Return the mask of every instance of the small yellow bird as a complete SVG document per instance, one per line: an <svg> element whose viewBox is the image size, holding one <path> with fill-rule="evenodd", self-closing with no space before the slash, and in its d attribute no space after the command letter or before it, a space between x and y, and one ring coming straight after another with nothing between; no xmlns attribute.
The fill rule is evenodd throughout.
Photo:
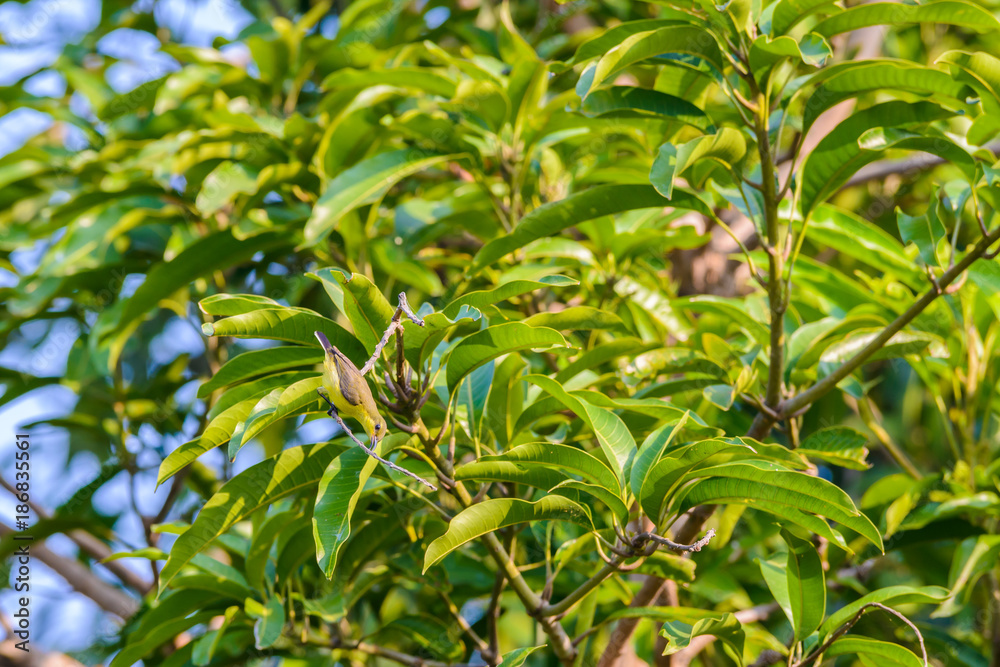
<svg viewBox="0 0 1000 667"><path fill-rule="evenodd" d="M380 414L370 389L364 377L350 359L332 345L324 334L317 331L315 335L325 351L323 385L328 395L319 394L331 405L328 414L332 417L336 414L352 418L360 423L370 440L373 450L388 432L387 423Z"/></svg>

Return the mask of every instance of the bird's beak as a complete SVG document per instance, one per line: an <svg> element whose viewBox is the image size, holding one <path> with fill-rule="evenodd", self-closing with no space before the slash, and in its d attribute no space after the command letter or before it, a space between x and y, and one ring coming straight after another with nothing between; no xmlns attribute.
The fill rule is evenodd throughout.
<svg viewBox="0 0 1000 667"><path fill-rule="evenodd" d="M319 341L325 352L329 353L332 352L332 346L326 336L321 332L315 330L314 334L318 341Z"/></svg>
<svg viewBox="0 0 1000 667"><path fill-rule="evenodd" d="M370 439L370 445L372 450L375 450L378 444L378 440L376 435L373 433Z"/></svg>

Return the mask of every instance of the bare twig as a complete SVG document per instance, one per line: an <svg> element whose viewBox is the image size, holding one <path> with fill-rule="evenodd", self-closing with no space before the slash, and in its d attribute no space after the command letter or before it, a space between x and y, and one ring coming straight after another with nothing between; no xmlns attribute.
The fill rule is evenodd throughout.
<svg viewBox="0 0 1000 667"><path fill-rule="evenodd" d="M713 529L709 529L704 537L690 544L680 544L651 532L642 533L633 538L632 545L638 548L650 541L660 545L665 546L674 551L687 552L698 552L712 540L717 532Z"/></svg>
<svg viewBox="0 0 1000 667"><path fill-rule="evenodd" d="M352 439L370 456L394 470L412 478L426 486L436 492L437 487L415 474L381 457L372 449L366 446L361 440L357 438L342 419L330 400L319 388L317 392L329 405L328 415L334 418L346 434Z"/></svg>
<svg viewBox="0 0 1000 667"><path fill-rule="evenodd" d="M415 315L409 305L406 298L405 293L401 292L398 296L398 305L390 322L389 326L376 346L373 354L360 370L361 374L364 375L372 369L380 356L382 351L394 332L399 329L401 339L402 329L402 325L400 321L403 314L406 314L409 319L422 328L425 324L423 320Z"/></svg>

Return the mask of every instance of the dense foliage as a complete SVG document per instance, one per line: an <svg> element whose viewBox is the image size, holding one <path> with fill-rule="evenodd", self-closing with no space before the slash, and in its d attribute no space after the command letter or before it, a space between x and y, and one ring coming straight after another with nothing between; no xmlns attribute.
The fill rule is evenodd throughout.
<svg viewBox="0 0 1000 667"><path fill-rule="evenodd" d="M68 84L63 98L37 97L20 84L2 90L2 109L34 108L76 128L86 147L70 149L51 131L0 160L0 257L12 280L0 312L3 342L35 349L32 367L3 370L3 403L58 383L80 398L50 425L69 431L74 452L93 451L105 462L99 477L31 528L38 538L76 528L82 552L98 559L119 550L114 521L93 509L92 496L111 479L129 475L135 495L160 498L154 510L139 510L147 544L107 564L141 603L105 592L98 603L125 620L112 665L219 665L274 658L291 665L373 660L432 667L448 663L610 665L639 658L662 665L817 664L1000 666L1000 396L1000 263L988 252L1000 235L1000 195L992 141L1000 131L1000 24L989 7L962 0L842 7L819 0L490 4L359 0L337 10L264 3L233 45L202 48L172 42L149 13L110 2L97 30L52 66ZM361 368L389 327L401 291L425 325L403 318L368 377L390 429L378 453L438 487L435 491L379 463L333 427L321 397L319 330ZM123 28L155 34L178 67L131 90L115 91L105 77L117 60L100 50L101 38ZM72 342L64 372L51 372L46 350L59 335ZM39 254L30 269L13 259L31 247ZM193 327L204 346L179 348Z"/></svg>

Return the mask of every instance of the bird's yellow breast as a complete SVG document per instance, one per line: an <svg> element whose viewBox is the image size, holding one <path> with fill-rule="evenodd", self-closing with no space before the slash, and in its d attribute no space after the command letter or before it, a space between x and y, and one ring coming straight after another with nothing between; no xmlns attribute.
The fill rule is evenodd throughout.
<svg viewBox="0 0 1000 667"><path fill-rule="evenodd" d="M374 429L374 421L369 412L374 406L365 406L366 401L362 401L358 404L351 403L344 395L342 388L343 382L357 382L360 378L342 378L338 372L337 365L332 355L328 355L324 361L324 369L323 386L337 410L342 417L349 417L359 422L370 438ZM361 391L370 395L366 382Z"/></svg>

